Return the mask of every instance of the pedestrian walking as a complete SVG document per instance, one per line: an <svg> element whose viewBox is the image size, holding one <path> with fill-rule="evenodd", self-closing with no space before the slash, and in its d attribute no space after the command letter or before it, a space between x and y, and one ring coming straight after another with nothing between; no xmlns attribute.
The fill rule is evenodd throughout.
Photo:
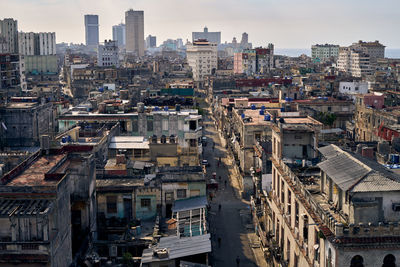
<svg viewBox="0 0 400 267"><path fill-rule="evenodd" d="M220 175L219 177L219 181L223 180L222 179Z"/></svg>
<svg viewBox="0 0 400 267"><path fill-rule="evenodd" d="M227 181L226 180L224 181L225 187L226 189L227 186Z"/></svg>
<svg viewBox="0 0 400 267"><path fill-rule="evenodd" d="M240 258L238 255L236 259L237 267L239 267L240 263Z"/></svg>
<svg viewBox="0 0 400 267"><path fill-rule="evenodd" d="M221 245L221 237L218 237L218 246L220 249Z"/></svg>
<svg viewBox="0 0 400 267"><path fill-rule="evenodd" d="M222 207L220 203L218 207L218 208L220 212Z"/></svg>

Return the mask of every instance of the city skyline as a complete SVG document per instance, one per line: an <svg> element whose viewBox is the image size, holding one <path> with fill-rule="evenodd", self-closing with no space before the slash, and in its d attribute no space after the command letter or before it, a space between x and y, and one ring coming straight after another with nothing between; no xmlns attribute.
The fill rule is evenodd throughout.
<svg viewBox="0 0 400 267"><path fill-rule="evenodd" d="M394 34L396 27L400 22L400 17L395 14L400 7L400 2L394 0L374 1L337 1L327 9L325 4L314 0L304 2L293 0L263 2L259 0L253 0L244 2L223 0L216 2L209 0L190 3L182 0L160 1L149 1L139 0L134 3L126 0L106 1L90 1L76 0L68 2L57 0L35 0L31 1L23 0L10 1L0 0L0 6L7 7L0 10L0 18L13 18L17 20L19 31L30 32L56 32L58 42L85 43L84 14L98 14L99 18L100 41L107 39L112 39L112 26L124 22L124 14L128 9L143 10L146 14L144 25L144 36L151 35L157 36L158 40L174 39L179 38L191 40L191 33L195 31L201 31L205 25L211 31L221 31L221 42L231 42L233 37L239 38L243 32L247 32L249 36L249 41L258 46L272 42L281 48L307 48L316 43L332 43L346 46L357 40L365 40L370 41L379 40L389 48L400 48L400 37ZM224 9L224 14L218 11Z"/></svg>

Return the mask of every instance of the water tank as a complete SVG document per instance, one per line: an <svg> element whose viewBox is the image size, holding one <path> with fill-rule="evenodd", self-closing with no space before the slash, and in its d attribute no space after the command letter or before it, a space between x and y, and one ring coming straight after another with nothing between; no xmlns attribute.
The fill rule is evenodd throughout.
<svg viewBox="0 0 400 267"><path fill-rule="evenodd" d="M172 144L175 143L175 136L173 135L171 135L169 140L170 140L171 145Z"/></svg>
<svg viewBox="0 0 400 267"><path fill-rule="evenodd" d="M162 135L160 140L162 144L165 144L166 142L166 136L164 135Z"/></svg>
<svg viewBox="0 0 400 267"><path fill-rule="evenodd" d="M284 118L280 118L279 121L281 123L285 123L285 122Z"/></svg>
<svg viewBox="0 0 400 267"><path fill-rule="evenodd" d="M153 135L151 139L151 142L154 144L158 143L157 142L157 136L155 135Z"/></svg>
<svg viewBox="0 0 400 267"><path fill-rule="evenodd" d="M261 110L265 110L265 106L263 106L265 105L261 106Z"/></svg>
<svg viewBox="0 0 400 267"><path fill-rule="evenodd" d="M180 104L176 104L175 109L177 112L180 112L181 108L181 105Z"/></svg>
<svg viewBox="0 0 400 267"><path fill-rule="evenodd" d="M168 111L168 106L164 106L164 111Z"/></svg>
<svg viewBox="0 0 400 267"><path fill-rule="evenodd" d="M61 141L62 143L66 143L67 141L67 137L63 136L65 137L62 137Z"/></svg>
<svg viewBox="0 0 400 267"><path fill-rule="evenodd" d="M71 135L70 137L68 134L67 139L67 141L70 142L72 141Z"/></svg>
<svg viewBox="0 0 400 267"><path fill-rule="evenodd" d="M264 110L262 108L259 112L260 115L264 115Z"/></svg>
<svg viewBox="0 0 400 267"><path fill-rule="evenodd" d="M253 110L257 109L256 108L256 107L253 103L251 106L252 111Z"/></svg>
<svg viewBox="0 0 400 267"><path fill-rule="evenodd" d="M241 115L242 120L243 119L245 118L245 114L243 112Z"/></svg>
<svg viewBox="0 0 400 267"><path fill-rule="evenodd" d="M289 99L291 98L287 97L286 96L285 101L291 101Z"/></svg>
<svg viewBox="0 0 400 267"><path fill-rule="evenodd" d="M264 118L265 121L270 121L271 120L271 116L269 115L265 115Z"/></svg>
<svg viewBox="0 0 400 267"><path fill-rule="evenodd" d="M159 111L159 107L157 106L155 106L154 109L154 111Z"/></svg>
<svg viewBox="0 0 400 267"><path fill-rule="evenodd" d="M280 110L281 112L285 112L285 108L282 107Z"/></svg>

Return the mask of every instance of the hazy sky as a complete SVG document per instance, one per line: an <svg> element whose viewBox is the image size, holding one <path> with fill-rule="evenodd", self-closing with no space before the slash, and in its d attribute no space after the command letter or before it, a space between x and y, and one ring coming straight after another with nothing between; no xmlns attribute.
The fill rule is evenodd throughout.
<svg viewBox="0 0 400 267"><path fill-rule="evenodd" d="M336 0L332 1L316 0L138 0L132 1L121 0L0 0L0 19L11 17L18 20L19 31L51 32L56 31L57 42L64 42L84 43L84 14L99 14L100 32L100 41L112 38L112 26L124 20L124 13L127 9L144 10L145 22L145 37L149 34L157 36L157 45L169 38L176 38L191 39L191 31L201 31L205 25L212 31L222 31L222 41L231 41L235 35L240 42L241 34L246 31L249 35L249 41L256 45L265 45L270 42L274 43L276 48L308 48L315 43L333 43L341 45L348 45L361 39L370 41L379 40L389 48L400 48L400 0Z"/></svg>

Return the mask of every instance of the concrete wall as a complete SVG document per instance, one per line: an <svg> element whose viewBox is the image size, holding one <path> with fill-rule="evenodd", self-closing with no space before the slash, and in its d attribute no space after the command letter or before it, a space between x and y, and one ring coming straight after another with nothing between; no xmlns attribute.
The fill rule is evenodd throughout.
<svg viewBox="0 0 400 267"><path fill-rule="evenodd" d="M339 249L336 253L336 264L332 267L342 267L351 266L351 260L354 256L359 255L363 258L364 267L374 267L383 265L383 260L386 255L391 254L396 257L396 263L398 264L400 257L400 250L396 249L386 248L388 249L374 249L370 247L365 249L362 249L353 247L353 248L347 250L343 249Z"/></svg>

